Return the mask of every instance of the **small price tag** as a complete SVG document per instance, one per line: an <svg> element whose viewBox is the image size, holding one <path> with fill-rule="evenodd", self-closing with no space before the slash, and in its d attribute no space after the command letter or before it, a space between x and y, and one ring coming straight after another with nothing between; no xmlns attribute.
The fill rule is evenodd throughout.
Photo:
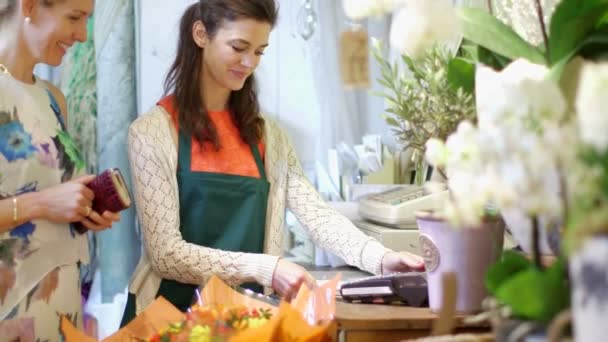
<svg viewBox="0 0 608 342"><path fill-rule="evenodd" d="M343 31L341 35L340 44L340 59L342 78L344 86L348 88L367 88L370 86L369 71L369 38L367 32L361 29Z"/></svg>

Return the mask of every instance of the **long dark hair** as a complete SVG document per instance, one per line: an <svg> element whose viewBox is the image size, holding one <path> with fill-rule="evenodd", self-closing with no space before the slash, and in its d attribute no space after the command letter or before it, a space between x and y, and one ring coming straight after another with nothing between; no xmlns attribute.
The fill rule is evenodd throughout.
<svg viewBox="0 0 608 342"><path fill-rule="evenodd" d="M206 30L208 37L212 39L225 20L232 21L240 19L250 19L275 25L277 18L277 8L274 0L200 0L188 7L181 19L176 58L169 71L164 84L165 96L173 92L181 130L191 135L201 144L207 141L213 143L216 149L220 147L216 129L209 118L204 101L201 95L201 74L203 51L195 42L192 35L192 27L196 21L201 20ZM232 92L229 99L229 110L243 140L251 145L256 143L262 138L264 121L260 116L260 111L254 74L247 78L242 89Z"/></svg>

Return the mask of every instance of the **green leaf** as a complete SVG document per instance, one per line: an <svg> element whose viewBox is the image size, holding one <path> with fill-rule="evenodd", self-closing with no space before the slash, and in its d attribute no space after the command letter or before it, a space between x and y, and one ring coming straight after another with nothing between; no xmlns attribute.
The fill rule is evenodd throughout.
<svg viewBox="0 0 608 342"><path fill-rule="evenodd" d="M594 60L598 60L604 58L608 52L608 25L605 25L593 33L589 36L567 55L560 60L556 62L551 66L549 76L552 80L559 81L561 78L566 66L571 59L579 53L587 59Z"/></svg>
<svg viewBox="0 0 608 342"><path fill-rule="evenodd" d="M511 59L500 55L482 46L478 46L478 52L479 62L483 64L491 67L496 70L500 70L504 69L507 65L511 63Z"/></svg>
<svg viewBox="0 0 608 342"><path fill-rule="evenodd" d="M455 89L461 88L468 93L472 94L474 91L475 69L475 65L467 61L462 58L454 58L449 62L448 69L448 80L451 86Z"/></svg>
<svg viewBox="0 0 608 342"><path fill-rule="evenodd" d="M502 256L501 260L489 268L485 276L485 283L486 287L491 294L496 295L498 288L507 280L519 272L533 265L531 261L526 258L520 253L512 251L505 251Z"/></svg>
<svg viewBox="0 0 608 342"><path fill-rule="evenodd" d="M400 127L400 125L398 121L391 117L385 116L384 119L388 125L395 127Z"/></svg>
<svg viewBox="0 0 608 342"><path fill-rule="evenodd" d="M541 51L524 40L508 26L490 14L483 10L475 8L459 8L457 13L461 20L463 27L463 33L465 38L475 43L483 46L503 56L513 59L524 58L533 63L546 65L546 60Z"/></svg>
<svg viewBox="0 0 608 342"><path fill-rule="evenodd" d="M478 55L478 45L471 43L467 41L467 42L462 44L459 51L459 56L463 58L468 60L477 61L479 60Z"/></svg>
<svg viewBox="0 0 608 342"><path fill-rule="evenodd" d="M564 262L561 258L545 270L540 270L536 268L529 268L519 272L506 280L497 288L496 297L502 302L510 306L512 311L516 316L527 319L546 322L553 318L555 315L567 307L569 303L569 290L565 278L566 273Z"/></svg>
<svg viewBox="0 0 608 342"><path fill-rule="evenodd" d="M576 52L585 58L591 60L598 60L603 59L608 52L608 25L604 25L594 32L578 47Z"/></svg>
<svg viewBox="0 0 608 342"><path fill-rule="evenodd" d="M579 49L582 42L596 29L600 26L608 13L608 0L565 0L557 5L550 24L549 46L550 64L554 64L559 62L564 58L571 56Z"/></svg>

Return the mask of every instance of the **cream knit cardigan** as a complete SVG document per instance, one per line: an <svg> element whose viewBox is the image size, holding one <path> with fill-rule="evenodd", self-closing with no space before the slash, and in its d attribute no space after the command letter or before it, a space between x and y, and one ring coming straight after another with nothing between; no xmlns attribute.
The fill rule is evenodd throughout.
<svg viewBox="0 0 608 342"><path fill-rule="evenodd" d="M231 252L204 247L184 241L180 232L179 199L176 175L177 165L176 131L173 127L169 114L160 106L155 106L151 111L139 118L130 126L128 142L129 156L137 211L143 237L144 252L131 280L129 291L136 295L136 312L140 312L152 302L163 278L191 284L203 284L210 276L215 275L232 285L244 282L255 281L266 287L271 286L274 269L284 250L284 230L285 209L289 208L312 238L315 244L341 257L349 264L375 274L381 273L381 260L390 251L374 239L363 234L346 218L327 205L304 175L288 137L272 118L265 117L265 168L270 184L263 254ZM205 223L201 221L201 230Z"/></svg>

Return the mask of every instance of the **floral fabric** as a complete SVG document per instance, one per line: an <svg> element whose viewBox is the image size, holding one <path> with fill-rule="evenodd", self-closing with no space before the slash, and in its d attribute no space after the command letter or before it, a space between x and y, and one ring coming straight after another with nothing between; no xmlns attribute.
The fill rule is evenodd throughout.
<svg viewBox="0 0 608 342"><path fill-rule="evenodd" d="M88 262L86 235L79 235L67 224L57 224L44 220L33 220L0 235L0 321L0 335L11 340L24 340L32 335L36 341L59 341L59 315L67 315L78 326L82 321L79 270L81 262ZM6 74L0 73L0 199L7 199L24 193L40 191L71 179L82 170L84 164L70 136L65 132L59 107L43 81L37 79L33 85L23 83Z"/></svg>

